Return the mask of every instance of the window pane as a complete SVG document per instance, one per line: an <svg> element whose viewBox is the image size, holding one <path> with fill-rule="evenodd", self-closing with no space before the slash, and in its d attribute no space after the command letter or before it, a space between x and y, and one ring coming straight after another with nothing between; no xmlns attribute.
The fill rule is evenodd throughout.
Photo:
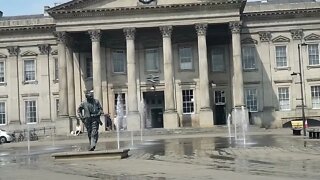
<svg viewBox="0 0 320 180"><path fill-rule="evenodd" d="M37 116L36 101L25 101L25 117L26 123L33 123L37 122Z"/></svg>
<svg viewBox="0 0 320 180"><path fill-rule="evenodd" d="M35 80L35 60L25 60L24 63L24 73L25 81L30 81Z"/></svg>
<svg viewBox="0 0 320 180"><path fill-rule="evenodd" d="M0 102L0 124L2 125L6 124L6 117L5 106L5 102Z"/></svg>
<svg viewBox="0 0 320 180"><path fill-rule="evenodd" d="M254 69L256 68L255 61L255 47L250 47L246 46L248 47L243 47L242 50L242 57L243 65L243 69Z"/></svg>
<svg viewBox="0 0 320 180"><path fill-rule="evenodd" d="M145 50L146 66L146 70L149 71L156 71L160 68L158 67L159 65L159 53L158 49L147 49Z"/></svg>
<svg viewBox="0 0 320 180"><path fill-rule="evenodd" d="M280 110L290 110L290 103L289 92L289 88L287 87L280 87L282 88L278 88L279 104Z"/></svg>
<svg viewBox="0 0 320 180"><path fill-rule="evenodd" d="M320 86L311 86L311 92L312 104L312 108L316 109L320 109Z"/></svg>
<svg viewBox="0 0 320 180"><path fill-rule="evenodd" d="M257 94L257 90L255 89L246 89L245 91L246 105L249 111L252 112L256 112L258 111Z"/></svg>
<svg viewBox="0 0 320 180"><path fill-rule="evenodd" d="M58 80L59 78L59 66L58 62L59 64L58 58L55 58L54 60L55 74L54 73L55 77L55 80Z"/></svg>
<svg viewBox="0 0 320 180"><path fill-rule="evenodd" d="M225 64L224 60L225 60L224 56L225 52L224 53L224 48L220 47L217 47L212 50L211 65L212 67L211 68L213 72L220 72L225 70Z"/></svg>
<svg viewBox="0 0 320 180"><path fill-rule="evenodd" d="M276 46L276 63L277 67L287 67L287 61L286 50L286 46Z"/></svg>
<svg viewBox="0 0 320 180"><path fill-rule="evenodd" d="M312 44L308 45L308 47L309 61L309 65L318 65L320 64L319 60L320 62L319 55L319 44Z"/></svg>
<svg viewBox="0 0 320 180"><path fill-rule="evenodd" d="M125 72L126 64L126 59L124 50L114 50L112 53L113 67L113 71L116 73L123 73Z"/></svg>
<svg viewBox="0 0 320 180"><path fill-rule="evenodd" d="M194 112L194 103L193 90L182 90L183 104L183 113L185 114L189 114Z"/></svg>
<svg viewBox="0 0 320 180"><path fill-rule="evenodd" d="M190 47L182 47L180 48L179 49L179 53L180 65L180 69L184 70L188 70L193 68L192 65L192 48Z"/></svg>
<svg viewBox="0 0 320 180"><path fill-rule="evenodd" d="M0 82L5 82L5 64L2 60L2 62L0 62Z"/></svg>

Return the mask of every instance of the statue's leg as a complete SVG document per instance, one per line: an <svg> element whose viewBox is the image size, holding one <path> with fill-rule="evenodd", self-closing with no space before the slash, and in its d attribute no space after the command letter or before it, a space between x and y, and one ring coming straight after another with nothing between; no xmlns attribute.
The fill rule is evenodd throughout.
<svg viewBox="0 0 320 180"><path fill-rule="evenodd" d="M94 151L93 150L95 149L98 138L98 130L99 126L98 121L94 120L92 123L91 139L91 143L90 150Z"/></svg>
<svg viewBox="0 0 320 180"><path fill-rule="evenodd" d="M91 146L91 138L92 134L91 136L92 132L92 124L89 122L87 122L86 126L87 130L89 142L90 148Z"/></svg>

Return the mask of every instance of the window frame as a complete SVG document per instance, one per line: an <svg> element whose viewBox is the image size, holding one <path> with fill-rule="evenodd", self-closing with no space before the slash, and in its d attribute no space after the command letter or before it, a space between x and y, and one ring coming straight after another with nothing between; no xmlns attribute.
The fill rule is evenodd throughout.
<svg viewBox="0 0 320 180"><path fill-rule="evenodd" d="M308 43L307 48L307 54L308 62L308 66L320 66L320 43ZM317 45L318 52L317 56L318 54L318 64L311 64L310 61L310 45Z"/></svg>
<svg viewBox="0 0 320 180"><path fill-rule="evenodd" d="M59 80L59 59L56 57L52 58L54 59L54 80L57 81Z"/></svg>
<svg viewBox="0 0 320 180"><path fill-rule="evenodd" d="M112 69L112 73L115 74L126 74L127 70L127 63L126 50L124 49L112 49L111 52ZM123 62L124 60L123 64L124 68L123 66L123 71L115 72L115 61L113 57L113 53L116 52L121 52L119 51L123 52L124 57Z"/></svg>
<svg viewBox="0 0 320 180"><path fill-rule="evenodd" d="M36 99L25 99L24 102L24 113L25 123L28 124L37 124L39 119L38 116L39 115L38 112L39 112L38 109L38 103ZM35 122L31 122L27 119L29 119L27 113L28 113L27 110L27 102L35 102L35 117L29 117L31 118L35 118Z"/></svg>
<svg viewBox="0 0 320 180"><path fill-rule="evenodd" d="M0 63L3 63L3 81L0 80L0 84L5 84L6 82L6 60L5 59L1 59L0 57Z"/></svg>
<svg viewBox="0 0 320 180"><path fill-rule="evenodd" d="M37 80L37 62L36 58L26 58L24 59L23 60L23 79L24 81L22 82L26 83L30 83L38 81ZM27 76L26 75L26 61L33 61L34 65L33 63L34 69L34 79L30 80L26 80Z"/></svg>
<svg viewBox="0 0 320 180"><path fill-rule="evenodd" d="M280 86L282 87L278 87L277 90L278 90L277 92L278 102L280 112L281 111L290 111L291 109L291 104L290 91L290 87L288 86ZM284 88L288 89L288 109L284 109L280 107L282 107L280 101L281 101L280 96L280 91L279 91L280 89L284 89Z"/></svg>
<svg viewBox="0 0 320 180"><path fill-rule="evenodd" d="M245 96L245 100L246 106L249 112L258 112L259 110L259 95L258 88L254 87L249 87L251 88L247 87L249 88L245 88L244 92ZM251 105L252 104L248 105L248 91L250 91L253 90L255 91L255 94L253 95L255 95L253 100L249 101L252 102L256 103L253 105L257 108L254 110L252 110Z"/></svg>
<svg viewBox="0 0 320 180"><path fill-rule="evenodd" d="M312 109L320 109L320 85L312 85L310 88L311 103ZM315 107L314 105L314 103L315 105L313 95L314 91L316 93L318 93L317 100L318 98L318 104L317 102L318 106L319 107ZM319 92L318 90L318 92L312 90L313 87L318 87Z"/></svg>
<svg viewBox="0 0 320 180"><path fill-rule="evenodd" d="M280 43L281 44L277 44L273 45L276 47L274 47L275 57L275 67L278 69L284 69L289 68L289 63L288 44L284 44ZM277 47L285 47L285 54L286 56L285 55L286 61L286 66L278 66L277 53Z"/></svg>
<svg viewBox="0 0 320 180"><path fill-rule="evenodd" d="M3 125L7 125L8 121L6 120L8 120L7 113L7 105L6 101L1 100L0 103L0 104L3 103L4 103L4 123L1 122L1 118L0 121L0 126ZM1 109L0 107L0 114L2 114Z"/></svg>
<svg viewBox="0 0 320 180"><path fill-rule="evenodd" d="M241 46L241 50L242 66L242 70L245 71L249 71L256 70L257 68L257 50L255 45L243 45ZM245 60L244 56L245 57L244 51L246 47L247 48L253 49L253 54L248 54L253 56L253 63L252 67L245 67L246 62L245 64L244 62Z"/></svg>
<svg viewBox="0 0 320 180"><path fill-rule="evenodd" d="M93 77L93 64L92 57L86 57L85 62L85 73L86 77L85 75L86 79L94 78Z"/></svg>
<svg viewBox="0 0 320 180"><path fill-rule="evenodd" d="M196 109L195 104L195 90L193 89L182 89L181 93L182 97L182 114L186 115L191 114L195 114ZM189 101L184 101L184 91L190 91L192 92L192 96ZM192 110L188 112L186 111L184 111L188 109ZM192 104L192 107L188 107L188 105L189 105ZM190 93L187 95L190 96ZM186 104L186 108L185 106Z"/></svg>
<svg viewBox="0 0 320 180"><path fill-rule="evenodd" d="M180 45L178 46L178 50L179 66L179 70L182 71L193 71L194 69L194 49L193 45ZM188 48L192 49L190 50L191 56L190 54L191 63L190 61L191 67L192 68L182 68L182 64L181 60L182 60L181 56L181 52L180 50L184 48Z"/></svg>
<svg viewBox="0 0 320 180"><path fill-rule="evenodd" d="M147 72L159 72L160 70L160 49L158 48L145 48L144 50L144 54L145 70ZM147 66L147 51L149 50L156 50L157 52L156 61L155 63L157 67L157 69L148 69Z"/></svg>
<svg viewBox="0 0 320 180"><path fill-rule="evenodd" d="M211 65L210 70L211 68L211 72L216 73L226 72L226 58L227 60L226 53L226 48L223 46L213 46L210 51L211 55L210 53L211 57L210 55L211 60L210 58ZM214 61L213 55L214 55L213 51L217 48L218 49L222 49L223 51L223 61L222 59L223 63L222 61L223 68L218 70L215 70L214 67L216 67L214 62L218 62L216 61Z"/></svg>

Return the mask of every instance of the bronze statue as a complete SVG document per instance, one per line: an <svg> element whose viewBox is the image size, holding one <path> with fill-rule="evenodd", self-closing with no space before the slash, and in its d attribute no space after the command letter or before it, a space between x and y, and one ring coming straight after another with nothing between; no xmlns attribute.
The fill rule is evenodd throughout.
<svg viewBox="0 0 320 180"><path fill-rule="evenodd" d="M98 136L99 124L102 125L102 121L101 123L100 117L103 113L103 110L100 103L97 99L94 99L93 91L86 91L85 94L86 100L81 103L78 108L78 115L81 120L84 124L87 130L88 134L89 142L90 146L89 151L94 151L98 140Z"/></svg>

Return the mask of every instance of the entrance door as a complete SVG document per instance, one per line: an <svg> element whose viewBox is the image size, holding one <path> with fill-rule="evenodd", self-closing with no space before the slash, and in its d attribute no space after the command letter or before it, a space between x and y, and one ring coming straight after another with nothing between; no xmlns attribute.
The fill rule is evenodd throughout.
<svg viewBox="0 0 320 180"><path fill-rule="evenodd" d="M153 91L149 92L145 92L143 93L143 97L145 102L146 114L146 120L145 127L148 128L163 128L163 121L164 101L164 92L162 91Z"/></svg>
<svg viewBox="0 0 320 180"><path fill-rule="evenodd" d="M222 125L226 124L226 112L225 91L221 90L216 90L214 91L215 107L215 124L218 125Z"/></svg>

